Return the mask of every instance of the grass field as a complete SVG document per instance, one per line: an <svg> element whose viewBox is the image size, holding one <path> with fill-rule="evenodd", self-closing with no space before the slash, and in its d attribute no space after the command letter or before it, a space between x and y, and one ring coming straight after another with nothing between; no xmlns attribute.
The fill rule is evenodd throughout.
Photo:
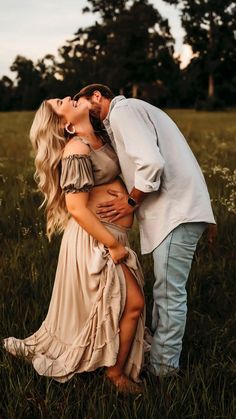
<svg viewBox="0 0 236 419"><path fill-rule="evenodd" d="M236 256L235 252L236 238L235 166L236 158L236 111L221 113L198 113L188 110L168 111L186 136L203 170L211 194L214 211L218 224L218 241L213 250L209 250L203 237L198 247L188 284L188 317L181 362L185 373L183 377L167 378L157 381L151 375L147 379L144 396L117 396L102 379L102 371L77 376L64 385L36 374L30 364L12 357L0 347L0 419L19 419L56 418L79 419L124 419L128 418L157 419L171 418L175 419L194 418L236 418ZM41 200L33 180L34 169L31 149L27 136L33 114L29 112L0 113L0 209L1 213L0 290L0 338L8 336L25 337L37 330L46 314L53 284L60 242L56 237L50 245L45 237L44 211L37 210ZM141 257L146 281L145 291L148 309L148 325L150 321L152 286L153 277L151 256ZM136 225L131 234L131 243L139 254L138 234Z"/></svg>

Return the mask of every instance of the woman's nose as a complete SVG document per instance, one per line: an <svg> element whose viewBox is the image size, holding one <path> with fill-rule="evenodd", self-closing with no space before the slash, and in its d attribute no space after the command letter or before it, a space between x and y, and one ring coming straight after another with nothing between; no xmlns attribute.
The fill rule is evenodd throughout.
<svg viewBox="0 0 236 419"><path fill-rule="evenodd" d="M70 101L72 99L70 98L72 97L68 96L64 98L63 101Z"/></svg>

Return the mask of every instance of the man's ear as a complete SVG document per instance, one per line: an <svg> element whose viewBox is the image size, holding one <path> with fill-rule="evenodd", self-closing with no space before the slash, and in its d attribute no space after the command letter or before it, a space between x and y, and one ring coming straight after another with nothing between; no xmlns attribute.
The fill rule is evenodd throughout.
<svg viewBox="0 0 236 419"><path fill-rule="evenodd" d="M100 91L99 90L95 90L93 93L93 97L97 103L100 103L102 100L102 95Z"/></svg>

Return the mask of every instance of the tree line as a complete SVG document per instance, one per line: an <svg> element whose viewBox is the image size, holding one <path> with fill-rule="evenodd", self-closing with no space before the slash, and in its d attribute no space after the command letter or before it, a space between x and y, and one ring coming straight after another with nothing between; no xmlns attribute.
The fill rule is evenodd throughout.
<svg viewBox="0 0 236 419"><path fill-rule="evenodd" d="M43 99L50 97L60 97L72 95L85 85L96 82L110 85L115 93L141 98L161 107L194 107L198 109L215 109L236 105L236 3L231 0L165 0L166 3L178 6L180 13L182 25L186 33L184 41L192 47L194 56L186 68L180 70L180 60L174 56L174 41L168 22L148 0L87 0L88 6L82 10L85 14L99 12L101 18L88 28L79 28L74 37L58 50L58 57L49 54L35 62L18 54L10 68L16 75L14 80L4 75L0 81L0 110L29 110L37 108Z"/></svg>

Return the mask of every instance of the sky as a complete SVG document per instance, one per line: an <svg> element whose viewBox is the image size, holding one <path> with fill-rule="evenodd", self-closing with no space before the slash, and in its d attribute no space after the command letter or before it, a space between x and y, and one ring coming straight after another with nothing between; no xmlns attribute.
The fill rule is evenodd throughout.
<svg viewBox="0 0 236 419"><path fill-rule="evenodd" d="M99 16L87 13L83 15L82 10L88 4L86 0L0 0L1 7L0 22L1 33L0 40L0 79L4 74L14 79L14 73L10 71L10 67L17 55L22 55L35 62L47 54L51 54L56 55L59 47L65 44L66 40L72 39L75 32L81 27L92 25ZM167 5L163 0L149 0L159 11L162 16L169 19L172 34L176 40L175 52L181 56L182 62L182 68L186 65L191 55L191 50L189 46L183 44L183 40L184 32L181 26L178 10L173 6Z"/></svg>

